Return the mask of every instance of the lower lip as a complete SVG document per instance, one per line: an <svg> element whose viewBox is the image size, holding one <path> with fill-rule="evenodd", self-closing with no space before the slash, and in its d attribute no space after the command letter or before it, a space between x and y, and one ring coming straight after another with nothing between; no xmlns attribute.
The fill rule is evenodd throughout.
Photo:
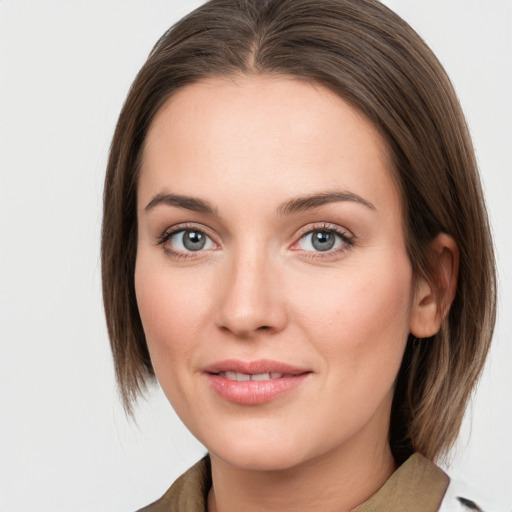
<svg viewBox="0 0 512 512"><path fill-rule="evenodd" d="M256 381L258 380L240 381L231 380L216 374L206 374L213 390L224 399L233 403L245 405L256 405L266 403L284 394L292 391L302 384L309 374L308 372L300 375L275 379Z"/></svg>

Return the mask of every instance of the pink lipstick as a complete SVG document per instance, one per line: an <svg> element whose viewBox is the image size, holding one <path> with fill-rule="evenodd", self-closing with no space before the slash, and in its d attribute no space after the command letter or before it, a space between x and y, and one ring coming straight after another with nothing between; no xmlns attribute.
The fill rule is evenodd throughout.
<svg viewBox="0 0 512 512"><path fill-rule="evenodd" d="M236 360L226 360L207 366L203 370L208 379L213 390L220 396L226 400L237 404L248 405L254 405L266 403L283 394L291 391L298 387L312 371L280 362L269 360L262 360L247 362Z"/></svg>

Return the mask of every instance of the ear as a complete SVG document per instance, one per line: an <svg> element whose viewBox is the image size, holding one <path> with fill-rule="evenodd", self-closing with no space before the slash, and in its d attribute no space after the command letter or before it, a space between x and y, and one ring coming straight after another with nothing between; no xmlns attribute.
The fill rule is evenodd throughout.
<svg viewBox="0 0 512 512"><path fill-rule="evenodd" d="M431 247L432 266L434 283L428 282L425 278L420 278L416 285L412 304L410 320L410 332L417 338L426 338L434 335L438 332L445 317L448 312L456 294L459 262L459 252L455 240L449 235L441 233L433 240Z"/></svg>

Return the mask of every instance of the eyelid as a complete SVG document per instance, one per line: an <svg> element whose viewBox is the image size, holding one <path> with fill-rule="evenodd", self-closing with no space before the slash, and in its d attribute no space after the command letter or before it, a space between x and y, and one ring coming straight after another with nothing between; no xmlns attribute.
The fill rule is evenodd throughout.
<svg viewBox="0 0 512 512"><path fill-rule="evenodd" d="M356 236L346 228L334 223L324 222L319 222L306 225L297 231L292 244L289 249L296 252L301 252L312 258L328 258L346 251L352 247L357 241ZM183 222L167 227L161 234L156 237L156 241L157 245L162 245L165 251L175 257L182 258L189 258L200 257L200 255L220 248L221 244L218 240L218 235L205 225L199 223ZM197 231L202 233L209 237L215 247L207 249L195 251L180 251L164 246L173 236L182 231ZM301 249L295 247L305 236L314 232L320 232L323 231L333 233L341 239L342 243L342 247L337 248L324 251L313 251Z"/></svg>
<svg viewBox="0 0 512 512"><path fill-rule="evenodd" d="M157 245L161 245L166 253L176 258L182 259L187 258L196 258L219 248L220 246L219 242L216 240L217 236L211 232L213 231L202 224L185 222L173 225L166 228L161 234L156 237L156 241ZM195 251L181 251L168 247L166 244L173 236L182 231L194 231L203 233L205 235L211 240L215 247L207 249Z"/></svg>
<svg viewBox="0 0 512 512"><path fill-rule="evenodd" d="M197 231L205 234L211 238L218 246L220 244L214 239L218 238L216 234L212 232L212 230L206 226L196 223L184 222L186 223L180 223L167 227L161 234L156 236L157 243L159 244L164 243L171 237L175 234L181 231Z"/></svg>
<svg viewBox="0 0 512 512"><path fill-rule="evenodd" d="M326 222L308 224L300 229L295 236L295 240L290 248L291 250L306 253L311 257L328 257L339 253L344 252L353 246L357 240L354 234L347 229L339 225ZM321 251L307 251L302 249L294 248L305 236L314 232L323 232L321 231L333 233L341 239L343 243L342 247L333 250Z"/></svg>
<svg viewBox="0 0 512 512"><path fill-rule="evenodd" d="M338 233L343 236L347 238L355 238L355 236L346 228L337 224L323 221L325 222L317 222L306 225L299 229L296 234L296 238L299 238L304 235L313 231L328 231Z"/></svg>

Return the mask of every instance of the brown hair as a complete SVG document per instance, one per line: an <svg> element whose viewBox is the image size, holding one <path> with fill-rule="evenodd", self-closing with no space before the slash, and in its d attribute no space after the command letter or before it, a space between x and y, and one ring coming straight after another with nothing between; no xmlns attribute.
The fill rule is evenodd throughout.
<svg viewBox="0 0 512 512"><path fill-rule="evenodd" d="M429 340L416 340L410 336L397 381L391 416L390 443L396 460L402 461L415 450L434 460L447 451L457 436L468 399L481 372L490 343L495 319L496 283L492 242L473 148L458 100L445 71L428 47L406 22L376 0L212 0L182 19L160 38L134 81L120 115L111 148L105 184L102 247L103 297L116 372L124 403L128 411L153 371L135 298L134 279L137 237L136 222L136 195L139 167L146 133L157 111L176 90L207 77L244 73L293 76L328 87L366 115L381 132L388 145L403 203L406 242L415 275L425 277L435 286L434 268L429 248L434 237L443 231L454 238L460 251L459 274L456 296L439 332Z"/></svg>

